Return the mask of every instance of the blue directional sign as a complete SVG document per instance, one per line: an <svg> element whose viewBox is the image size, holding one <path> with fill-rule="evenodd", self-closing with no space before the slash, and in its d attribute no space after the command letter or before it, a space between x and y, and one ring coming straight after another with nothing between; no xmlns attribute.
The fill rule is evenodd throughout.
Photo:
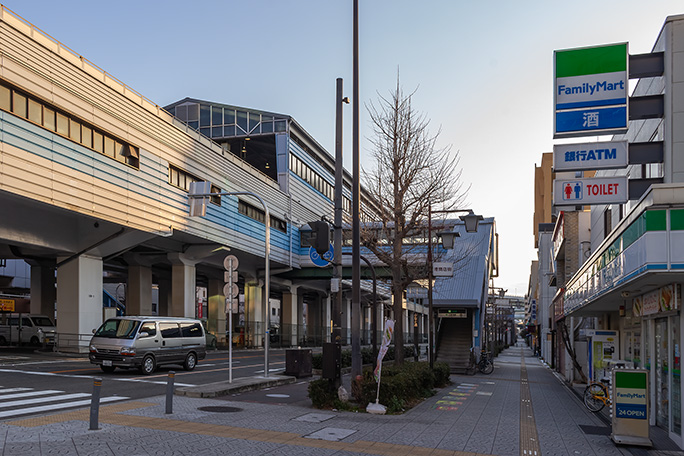
<svg viewBox="0 0 684 456"><path fill-rule="evenodd" d="M334 249L332 243L331 243L328 251L321 257L316 250L312 247L309 248L309 255L311 260L315 266L322 267L330 266L334 256Z"/></svg>

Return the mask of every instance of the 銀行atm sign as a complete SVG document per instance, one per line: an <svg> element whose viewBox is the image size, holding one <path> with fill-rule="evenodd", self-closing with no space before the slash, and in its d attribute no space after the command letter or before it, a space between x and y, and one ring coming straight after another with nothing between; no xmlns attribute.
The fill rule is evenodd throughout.
<svg viewBox="0 0 684 456"><path fill-rule="evenodd" d="M568 180L554 180L553 204L557 206L572 205L622 204L628 202L628 180L626 176L620 176L616 177L586 178L579 178Z"/></svg>
<svg viewBox="0 0 684 456"><path fill-rule="evenodd" d="M628 43L621 43L594 47L554 51L555 90L554 95L554 138L606 134L624 133L628 126Z"/></svg>

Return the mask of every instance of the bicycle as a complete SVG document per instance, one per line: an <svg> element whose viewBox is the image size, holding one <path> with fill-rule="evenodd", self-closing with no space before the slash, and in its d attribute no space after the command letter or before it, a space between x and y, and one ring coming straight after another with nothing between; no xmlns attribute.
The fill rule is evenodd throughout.
<svg viewBox="0 0 684 456"><path fill-rule="evenodd" d="M612 402L611 401L607 386L601 382L591 382L586 388L583 395L583 401L588 410L595 413L601 411L606 405L610 406Z"/></svg>
<svg viewBox="0 0 684 456"><path fill-rule="evenodd" d="M491 359L491 352L481 351L479 363L475 361L475 356L473 351L471 348L470 359L470 364L466 370L466 373L473 375L478 371L484 374L488 375L492 373L494 369L493 361Z"/></svg>

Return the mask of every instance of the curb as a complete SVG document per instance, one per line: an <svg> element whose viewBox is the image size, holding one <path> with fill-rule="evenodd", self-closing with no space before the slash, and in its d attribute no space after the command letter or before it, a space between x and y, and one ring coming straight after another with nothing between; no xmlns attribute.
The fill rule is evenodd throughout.
<svg viewBox="0 0 684 456"><path fill-rule="evenodd" d="M217 382L194 387L185 387L175 388L174 395L198 398L211 398L229 395L239 393L264 389L284 385L291 384L296 381L296 377L279 375L270 377L248 377L235 379L231 384L227 381Z"/></svg>

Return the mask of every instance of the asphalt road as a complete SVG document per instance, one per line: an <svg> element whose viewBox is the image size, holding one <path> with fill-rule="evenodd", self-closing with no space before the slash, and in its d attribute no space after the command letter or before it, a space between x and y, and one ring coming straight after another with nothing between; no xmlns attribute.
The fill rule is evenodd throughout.
<svg viewBox="0 0 684 456"><path fill-rule="evenodd" d="M165 394L169 371L175 371L175 386L188 386L199 385L227 380L229 375L229 357L227 351L209 351L205 359L200 361L193 371L184 371L182 366L160 366L151 376L142 375L136 370L117 369L112 373L104 373L84 356L67 356L22 349L1 349L0 354L0 420L85 406L89 406L95 378L102 378L101 397L104 403L128 399L141 399ZM264 356L263 351L233 351L233 378L264 375ZM282 373L285 367L285 350L271 350L269 354L269 373Z"/></svg>

